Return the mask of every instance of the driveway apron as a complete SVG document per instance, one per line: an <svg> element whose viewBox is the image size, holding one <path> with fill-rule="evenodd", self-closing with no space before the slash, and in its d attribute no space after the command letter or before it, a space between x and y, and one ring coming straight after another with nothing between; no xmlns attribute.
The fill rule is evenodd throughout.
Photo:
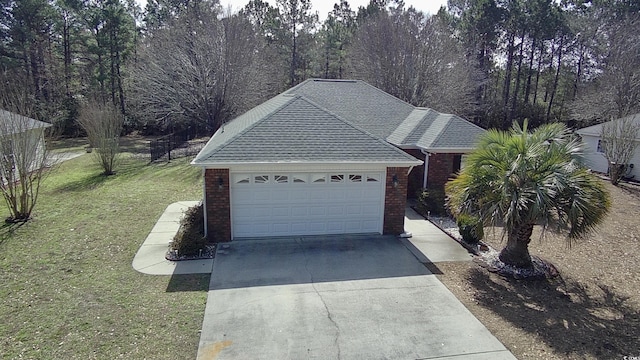
<svg viewBox="0 0 640 360"><path fill-rule="evenodd" d="M500 359L515 359L512 355L396 238L378 235L358 236L341 235L236 241L219 250L214 262L197 359Z"/></svg>

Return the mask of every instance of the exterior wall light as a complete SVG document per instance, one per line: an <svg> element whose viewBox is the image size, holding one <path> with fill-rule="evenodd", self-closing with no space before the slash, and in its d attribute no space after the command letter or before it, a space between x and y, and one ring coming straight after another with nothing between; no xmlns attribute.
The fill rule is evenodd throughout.
<svg viewBox="0 0 640 360"><path fill-rule="evenodd" d="M218 178L218 186L219 190L222 190L223 189L224 181L222 177L220 175Z"/></svg>
<svg viewBox="0 0 640 360"><path fill-rule="evenodd" d="M392 178L392 184L394 188L398 188L399 184L399 182L398 178L396 174L394 174Z"/></svg>

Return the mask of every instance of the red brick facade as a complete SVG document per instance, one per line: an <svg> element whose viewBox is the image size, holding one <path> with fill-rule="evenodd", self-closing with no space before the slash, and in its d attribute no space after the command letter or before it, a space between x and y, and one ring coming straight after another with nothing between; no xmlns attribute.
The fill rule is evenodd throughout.
<svg viewBox="0 0 640 360"><path fill-rule="evenodd" d="M231 240L231 232L229 174L229 169L205 169L205 184L207 232L208 240L212 242L226 242Z"/></svg>
<svg viewBox="0 0 640 360"><path fill-rule="evenodd" d="M435 153L429 155L428 162L427 188L436 189L444 189L444 186L449 179L460 169L460 154L442 153Z"/></svg>
<svg viewBox="0 0 640 360"><path fill-rule="evenodd" d="M404 221L407 192L407 175L409 168L403 167L398 168L390 167L387 170L385 188L385 199L384 216L383 233L397 235L404 232ZM397 186L394 186L394 180L396 180Z"/></svg>

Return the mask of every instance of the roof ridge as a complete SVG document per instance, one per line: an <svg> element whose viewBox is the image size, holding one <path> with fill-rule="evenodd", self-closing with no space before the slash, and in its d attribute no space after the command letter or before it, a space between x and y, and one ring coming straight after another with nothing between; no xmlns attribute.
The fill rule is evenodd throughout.
<svg viewBox="0 0 640 360"><path fill-rule="evenodd" d="M385 140L392 143L396 145L401 145L410 135L413 131L425 118L431 109L429 108L425 108L415 107L407 116L404 120L402 120L389 136L387 136ZM399 137L403 137L400 141Z"/></svg>
<svg viewBox="0 0 640 360"><path fill-rule="evenodd" d="M355 80L356 82L360 82L372 88L386 96L396 101L406 105L411 106L413 109L418 108L412 104L401 99L387 92L386 92L379 88L363 80Z"/></svg>
<svg viewBox="0 0 640 360"><path fill-rule="evenodd" d="M440 113L440 114L445 116L449 115L445 122L444 120L442 125L438 126L436 126L438 131L437 131L436 135L429 144L430 146L435 143L442 137L445 132L452 124L451 120L455 118L456 117L452 114L444 114ZM438 121L434 121L431 125L435 125ZM423 135L420 140L424 139L426 137ZM428 128L431 129L431 126ZM436 110L431 110L434 111Z"/></svg>

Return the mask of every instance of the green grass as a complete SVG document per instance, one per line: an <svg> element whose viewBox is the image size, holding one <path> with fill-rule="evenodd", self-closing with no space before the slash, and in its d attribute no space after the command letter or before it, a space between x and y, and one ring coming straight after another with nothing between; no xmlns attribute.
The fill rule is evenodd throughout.
<svg viewBox="0 0 640 360"><path fill-rule="evenodd" d="M31 221L21 226L3 226L0 231L0 358L57 359L164 359L195 358L206 299L209 275L155 276L141 274L132 269L131 262L136 252L167 205L180 200L197 200L201 198L201 171L188 164L189 159L179 159L167 164L152 164L125 154L115 176L105 178L89 153L61 164L46 178ZM0 219L9 215L4 206L0 211Z"/></svg>

